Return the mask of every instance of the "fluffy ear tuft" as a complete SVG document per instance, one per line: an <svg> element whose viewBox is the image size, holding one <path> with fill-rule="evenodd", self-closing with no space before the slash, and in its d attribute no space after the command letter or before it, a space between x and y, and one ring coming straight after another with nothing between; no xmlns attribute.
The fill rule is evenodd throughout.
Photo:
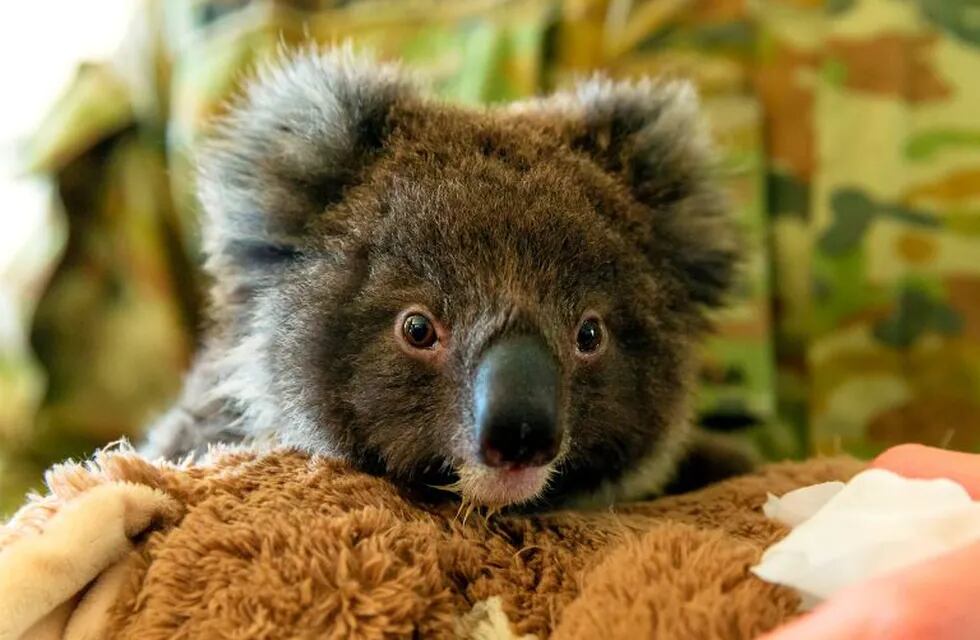
<svg viewBox="0 0 980 640"><path fill-rule="evenodd" d="M558 97L564 112L573 104L576 123L571 141L572 146L586 153L598 164L624 182L637 200L649 209L649 228L641 242L648 257L657 265L665 265L676 273L694 303L708 307L721 305L734 280L739 244L736 230L714 175L714 156L711 141L702 120L696 92L691 84L683 81L627 83L596 79L580 85L574 93Z"/></svg>
<svg viewBox="0 0 980 640"><path fill-rule="evenodd" d="M299 253L303 231L312 218L343 197L343 191L384 144L389 111L398 100L413 93L412 83L393 65L381 65L355 57L348 47L324 53L312 50L265 65L223 118L216 123L212 137L203 149L199 165L198 190L205 213L205 248L209 257L208 266L214 273L246 270L253 282L272 265Z"/></svg>

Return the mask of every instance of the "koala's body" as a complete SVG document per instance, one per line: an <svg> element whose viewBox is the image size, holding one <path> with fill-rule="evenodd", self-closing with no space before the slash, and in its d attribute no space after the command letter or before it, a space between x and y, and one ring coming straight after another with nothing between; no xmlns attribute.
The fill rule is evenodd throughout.
<svg viewBox="0 0 980 640"><path fill-rule="evenodd" d="M206 266L213 277L212 318L206 342L177 405L152 428L144 452L176 458L218 441L284 445L336 457L407 486L450 485L468 501L496 507L521 503L548 507L596 495L608 500L658 492L673 481L692 486L745 468L741 459L698 444L688 424L698 341L708 328L704 313L721 302L733 279L737 237L710 175L708 143L700 127L695 93L684 83L617 84L595 79L568 93L497 108L468 109L428 99L395 67L368 63L343 52L310 52L269 68L245 90L204 151L199 182L205 217Z"/></svg>

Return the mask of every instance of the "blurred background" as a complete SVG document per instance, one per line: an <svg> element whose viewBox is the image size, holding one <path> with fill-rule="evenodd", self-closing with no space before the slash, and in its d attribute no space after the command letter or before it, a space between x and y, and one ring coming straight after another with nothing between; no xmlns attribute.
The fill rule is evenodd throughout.
<svg viewBox="0 0 980 640"><path fill-rule="evenodd" d="M723 156L723 175L752 248L736 303L718 317L719 334L706 345L698 407L702 425L744 439L772 460L846 451L866 457L893 443L909 441L980 451L980 5L974 0L103 0L33 0L0 7L0 75L7 85L0 115L0 515L13 509L50 464L125 436L132 438L173 399L198 342L206 282L199 272L198 219L191 168L197 143L244 73L283 43L352 41L384 58L400 58L426 75L437 93L466 104L505 101L560 88L597 69L617 77L663 74L690 78L698 85Z"/></svg>

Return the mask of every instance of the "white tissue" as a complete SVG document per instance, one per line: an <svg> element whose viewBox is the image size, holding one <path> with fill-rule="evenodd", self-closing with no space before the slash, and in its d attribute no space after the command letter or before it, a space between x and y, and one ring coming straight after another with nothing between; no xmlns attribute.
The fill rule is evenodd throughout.
<svg viewBox="0 0 980 640"><path fill-rule="evenodd" d="M844 482L834 481L801 488L790 492L779 498L770 493L763 507L764 514L768 517L790 527L796 527L814 514L831 498L842 490L845 486Z"/></svg>
<svg viewBox="0 0 980 640"><path fill-rule="evenodd" d="M788 536L768 549L752 571L763 580L793 587L801 593L804 608L809 608L845 586L966 545L980 539L980 502L973 502L963 487L948 479L921 480L904 478L886 470L872 469L860 473L847 483L824 483L792 491L780 498L771 495L763 509L767 516L794 527Z"/></svg>

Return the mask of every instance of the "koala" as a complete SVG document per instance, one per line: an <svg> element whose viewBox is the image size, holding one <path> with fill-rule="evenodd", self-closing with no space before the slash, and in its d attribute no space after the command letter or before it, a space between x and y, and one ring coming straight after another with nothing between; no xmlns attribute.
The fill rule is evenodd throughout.
<svg viewBox="0 0 980 640"><path fill-rule="evenodd" d="M712 174L712 157L693 88L684 82L587 80L574 90L504 106L467 108L429 98L408 73L341 51L294 53L260 71L218 123L200 155L199 194L204 214L205 267L213 280L210 321L204 344L176 405L151 428L143 452L175 459L221 442L290 447L338 459L407 488L444 487L475 505L542 507L630 499L702 484L747 469L746 458L701 436L691 426L690 406L700 340L710 328L707 312L723 303L737 271L740 242Z"/></svg>

